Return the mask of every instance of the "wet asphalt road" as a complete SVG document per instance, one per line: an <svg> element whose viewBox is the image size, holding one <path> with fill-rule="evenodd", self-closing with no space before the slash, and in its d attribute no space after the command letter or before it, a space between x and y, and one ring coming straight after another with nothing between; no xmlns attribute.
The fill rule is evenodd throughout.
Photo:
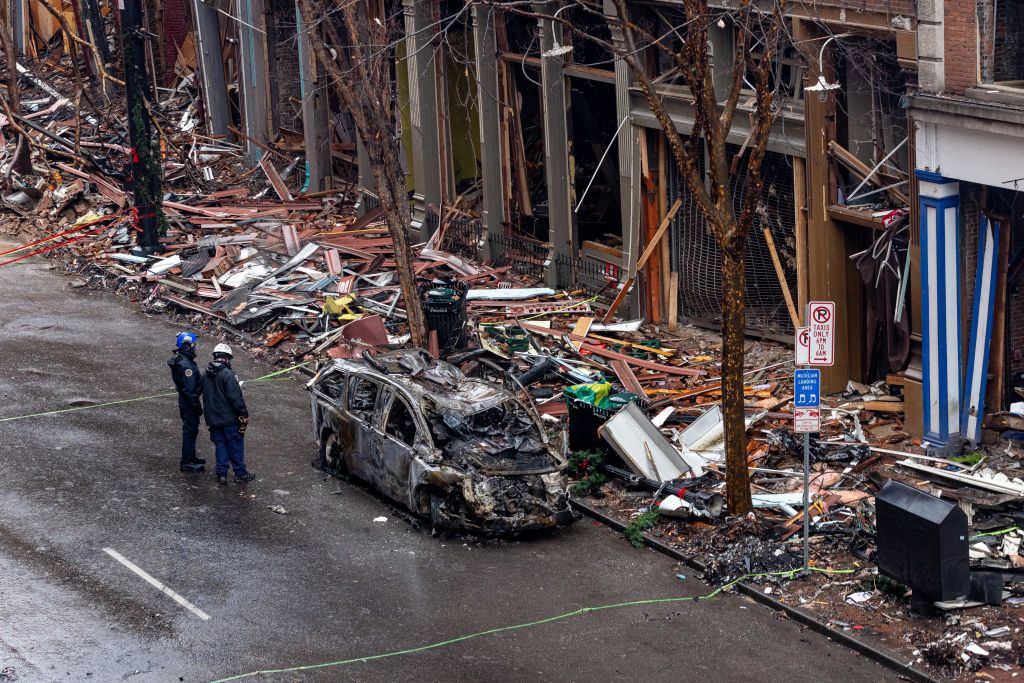
<svg viewBox="0 0 1024 683"><path fill-rule="evenodd" d="M0 669L11 666L22 681L205 681L255 670L314 664L405 649L495 627L531 621L584 607L632 600L701 594L710 590L670 560L652 551L631 549L621 536L585 520L556 535L515 543L432 538L365 490L320 475L310 467L309 399L298 381L245 388L253 419L247 438L247 461L260 478L252 484L218 487L212 474L184 475L176 470L180 428L173 397L0 424ZM700 680L874 681L896 679L889 671L738 596L699 603L658 604L603 611L399 657L264 677L258 680ZM177 328L111 295L74 289L44 261L35 259L0 269L0 417L169 391L169 373L165 365ZM204 621L113 559L104 549L113 549L209 616ZM240 353L234 366L243 380L269 371ZM205 361L216 340L200 339L200 355ZM212 458L204 428L200 454ZM275 504L288 509L285 516L267 509Z"/></svg>

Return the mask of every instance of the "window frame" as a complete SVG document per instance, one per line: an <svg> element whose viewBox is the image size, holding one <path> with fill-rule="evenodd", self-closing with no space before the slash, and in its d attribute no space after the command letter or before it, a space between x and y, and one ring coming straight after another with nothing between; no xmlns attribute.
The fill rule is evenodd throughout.
<svg viewBox="0 0 1024 683"><path fill-rule="evenodd" d="M391 387L386 387L388 399L380 417L380 423L379 432L385 436L409 448L413 448L418 444L423 442L424 430L417 419L417 415L410 402L402 394ZM412 421L415 430L412 442L408 443L401 438L391 434L388 431L388 423L396 401L401 402L405 407Z"/></svg>
<svg viewBox="0 0 1024 683"><path fill-rule="evenodd" d="M383 385L373 378L362 375L355 374L349 375L346 379L345 406L346 413L351 417L372 428L374 424L376 415L380 404ZM352 405L352 396L359 382L368 382L376 387L373 406L369 411L366 417L359 411L353 410Z"/></svg>

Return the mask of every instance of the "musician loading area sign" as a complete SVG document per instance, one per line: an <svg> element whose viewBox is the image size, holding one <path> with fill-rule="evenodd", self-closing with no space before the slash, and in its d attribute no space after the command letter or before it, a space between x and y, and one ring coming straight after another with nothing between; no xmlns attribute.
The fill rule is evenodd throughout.
<svg viewBox="0 0 1024 683"><path fill-rule="evenodd" d="M820 369L797 369L794 374L794 431L798 433L812 433L820 431Z"/></svg>
<svg viewBox="0 0 1024 683"><path fill-rule="evenodd" d="M822 301L808 302L807 324L809 328L809 338L810 350L808 364L818 366L830 366L834 364L834 344L835 306L834 302Z"/></svg>

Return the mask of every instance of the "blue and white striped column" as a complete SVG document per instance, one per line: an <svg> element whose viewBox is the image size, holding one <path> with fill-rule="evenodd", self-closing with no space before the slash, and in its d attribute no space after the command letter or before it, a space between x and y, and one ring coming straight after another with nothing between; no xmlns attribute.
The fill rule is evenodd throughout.
<svg viewBox="0 0 1024 683"><path fill-rule="evenodd" d="M923 361L923 405L924 439L934 444L946 444L950 435L960 431L961 357L960 275L959 270L959 182L932 172L917 169L916 174L919 180L919 215L922 283Z"/></svg>

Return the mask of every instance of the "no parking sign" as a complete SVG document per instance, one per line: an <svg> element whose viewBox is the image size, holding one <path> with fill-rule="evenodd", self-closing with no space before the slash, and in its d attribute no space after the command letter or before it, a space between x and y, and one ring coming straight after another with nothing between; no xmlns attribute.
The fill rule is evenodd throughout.
<svg viewBox="0 0 1024 683"><path fill-rule="evenodd" d="M835 306L834 302L824 301L808 302L808 311L807 320L810 334L809 339L810 344L808 365L829 366L834 365L834 336Z"/></svg>

